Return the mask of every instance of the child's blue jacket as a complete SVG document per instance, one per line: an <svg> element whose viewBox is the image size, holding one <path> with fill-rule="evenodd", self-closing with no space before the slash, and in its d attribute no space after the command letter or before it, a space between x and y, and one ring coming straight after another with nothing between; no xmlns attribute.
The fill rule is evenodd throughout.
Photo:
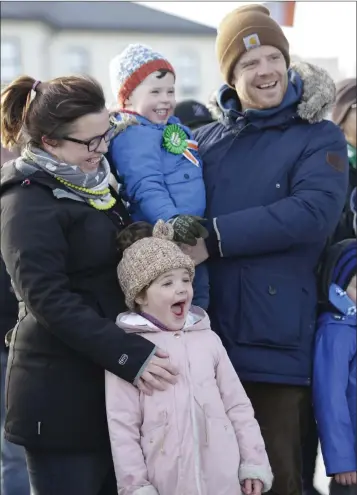
<svg viewBox="0 0 357 495"><path fill-rule="evenodd" d="M188 140L193 140L191 131L180 123L176 117L170 117L167 125L154 124L140 115L134 115L140 124L131 125L112 140L108 153L108 160L122 180L124 188L124 197L130 203L130 212L134 221L144 220L153 224L160 219L167 220L178 214L189 214L203 216L205 209L205 188L202 173L202 163L196 150L192 152L197 161L196 166L182 154L178 155L168 152L163 146L163 134L167 126L171 124L178 124L186 132ZM117 114L117 120L121 120L123 115Z"/></svg>
<svg viewBox="0 0 357 495"><path fill-rule="evenodd" d="M314 366L313 393L314 407L321 447L327 475L330 476L339 473L357 470L356 451L356 403L357 399L356 378L356 305L338 285L332 284L329 293L329 301L337 311L325 312L320 316L316 338Z"/></svg>

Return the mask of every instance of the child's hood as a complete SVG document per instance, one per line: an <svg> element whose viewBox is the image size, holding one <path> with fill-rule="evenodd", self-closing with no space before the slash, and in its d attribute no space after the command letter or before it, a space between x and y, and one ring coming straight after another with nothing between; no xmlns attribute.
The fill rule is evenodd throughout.
<svg viewBox="0 0 357 495"><path fill-rule="evenodd" d="M151 322L139 314L131 312L126 312L118 315L116 322L117 325L128 333L156 333L163 331L157 327ZM202 309L192 305L188 314L184 328L182 330L186 332L204 330L210 330L210 321L206 312Z"/></svg>

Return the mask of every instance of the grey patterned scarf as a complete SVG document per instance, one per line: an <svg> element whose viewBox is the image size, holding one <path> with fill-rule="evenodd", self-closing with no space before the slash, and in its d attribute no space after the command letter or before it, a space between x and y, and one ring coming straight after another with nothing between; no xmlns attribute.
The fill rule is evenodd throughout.
<svg viewBox="0 0 357 495"><path fill-rule="evenodd" d="M108 209L115 204L115 199L111 196L109 188L110 172L110 167L106 159L103 157L98 168L95 172L85 173L77 166L57 161L53 156L38 148L27 146L23 151L21 157L18 159L17 168L21 167L21 161L32 167L34 172L40 170L54 177L62 186L61 188L53 190L53 194L59 198L67 197L75 200L88 202L93 207L99 209ZM63 186L66 186L64 191Z"/></svg>

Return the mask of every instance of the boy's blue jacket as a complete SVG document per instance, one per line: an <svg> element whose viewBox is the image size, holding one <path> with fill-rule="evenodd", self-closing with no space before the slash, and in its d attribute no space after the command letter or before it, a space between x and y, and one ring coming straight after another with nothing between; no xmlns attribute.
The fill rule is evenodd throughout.
<svg viewBox="0 0 357 495"><path fill-rule="evenodd" d="M123 182L125 199L130 203L130 212L134 221L144 220L153 224L160 219L167 220L178 214L189 214L203 216L205 208L205 189L202 174L202 164L197 152L191 151L199 162L199 166L194 165L185 156L172 154L162 147L163 135L166 125L154 124L143 117L135 114L138 124L131 125L112 140L108 153L108 161L115 169ZM170 117L168 124L179 124L186 133L188 139L193 140L191 131L180 123L176 117ZM116 115L117 120L121 120L122 115Z"/></svg>
<svg viewBox="0 0 357 495"><path fill-rule="evenodd" d="M356 402L357 398L356 377L356 306L346 293L335 284L331 284L329 295L329 301L336 308L335 312L325 312L319 318L316 338L314 368L313 391L314 407L321 447L327 475L330 476L339 473L357 470L356 449Z"/></svg>

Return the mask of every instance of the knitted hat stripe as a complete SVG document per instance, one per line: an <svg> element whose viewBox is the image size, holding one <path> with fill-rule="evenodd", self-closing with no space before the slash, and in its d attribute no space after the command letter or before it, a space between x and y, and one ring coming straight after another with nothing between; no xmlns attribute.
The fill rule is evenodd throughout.
<svg viewBox="0 0 357 495"><path fill-rule="evenodd" d="M357 245L353 245L344 252L337 263L335 268L333 272L333 276L332 281L333 281L342 288L345 289L347 288L352 278L356 274L357 268Z"/></svg>
<svg viewBox="0 0 357 495"><path fill-rule="evenodd" d="M344 265L337 278L336 282L340 287L346 289L349 284L352 278L356 273L356 263L352 258L348 263Z"/></svg>
<svg viewBox="0 0 357 495"><path fill-rule="evenodd" d="M140 85L149 75L157 71L162 70L167 70L175 75L175 71L172 65L167 61L163 59L159 59L150 61L143 65L137 70L130 75L124 82L119 90L118 97L118 101L119 105L123 106L128 97L129 97L136 87Z"/></svg>
<svg viewBox="0 0 357 495"><path fill-rule="evenodd" d="M351 244L349 244L342 252L337 262L333 271L333 274L334 280L346 261L348 261L352 256L353 258L353 252L355 251L356 247L355 245Z"/></svg>

